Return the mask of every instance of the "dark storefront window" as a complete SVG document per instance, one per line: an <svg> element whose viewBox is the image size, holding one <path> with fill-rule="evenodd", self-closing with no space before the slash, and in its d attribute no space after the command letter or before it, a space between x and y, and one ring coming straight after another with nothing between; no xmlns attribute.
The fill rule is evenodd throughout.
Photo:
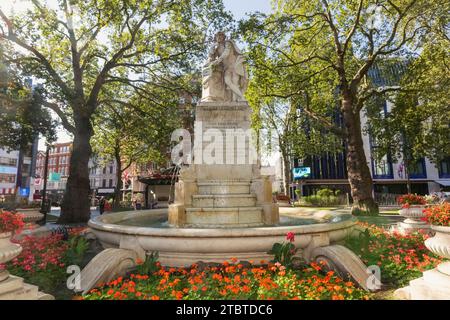
<svg viewBox="0 0 450 320"><path fill-rule="evenodd" d="M450 157L446 157L440 162L438 167L439 169L439 178L450 178Z"/></svg>

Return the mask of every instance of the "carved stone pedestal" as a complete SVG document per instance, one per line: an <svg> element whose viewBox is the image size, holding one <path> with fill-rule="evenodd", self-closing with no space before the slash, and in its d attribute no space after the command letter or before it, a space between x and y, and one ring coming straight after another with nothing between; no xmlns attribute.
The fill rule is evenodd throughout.
<svg viewBox="0 0 450 320"><path fill-rule="evenodd" d="M169 206L169 225L181 227L219 228L226 227L252 227L277 224L279 222L278 207L272 200L272 186L270 180L260 175L260 167L251 131L251 109L247 102L228 102L200 102L196 108L195 135L193 156L194 163L180 170L180 177L175 189L175 203Z"/></svg>

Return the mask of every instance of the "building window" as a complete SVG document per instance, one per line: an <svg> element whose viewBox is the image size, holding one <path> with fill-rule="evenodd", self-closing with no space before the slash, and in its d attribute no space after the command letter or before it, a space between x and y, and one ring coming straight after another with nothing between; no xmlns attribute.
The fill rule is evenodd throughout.
<svg viewBox="0 0 450 320"><path fill-rule="evenodd" d="M10 174L0 174L0 183L15 183L15 179L16 175Z"/></svg>
<svg viewBox="0 0 450 320"><path fill-rule="evenodd" d="M392 179L393 177L393 172L392 163L389 156L385 155L379 160L374 159L376 158L372 158L373 177L379 179Z"/></svg>
<svg viewBox="0 0 450 320"><path fill-rule="evenodd" d="M373 178L378 179L393 179L393 167L390 153L384 154L381 158L373 156L379 152L378 144L375 138L371 135L369 135L369 139L371 154L372 154L371 159L372 170L373 174ZM386 101L382 101L380 107L380 115L384 118L388 114ZM382 154L377 154L380 156Z"/></svg>
<svg viewBox="0 0 450 320"><path fill-rule="evenodd" d="M111 179L109 179L109 187L113 187L113 180Z"/></svg>
<svg viewBox="0 0 450 320"><path fill-rule="evenodd" d="M17 159L13 158L5 157L0 157L0 165L16 167L17 165Z"/></svg>
<svg viewBox="0 0 450 320"><path fill-rule="evenodd" d="M110 166L109 169L109 173L112 174L113 172L113 166Z"/></svg>
<svg viewBox="0 0 450 320"><path fill-rule="evenodd" d="M106 174L106 167L104 167L103 170L103 174Z"/></svg>
<svg viewBox="0 0 450 320"><path fill-rule="evenodd" d="M106 187L106 179L103 179L102 182L102 187Z"/></svg>
<svg viewBox="0 0 450 320"><path fill-rule="evenodd" d="M439 164L439 178L450 178L450 157L445 157Z"/></svg>
<svg viewBox="0 0 450 320"><path fill-rule="evenodd" d="M417 161L413 162L409 165L409 174L410 178L415 179L422 178L426 178L427 176L426 171L425 160L426 159L422 158Z"/></svg>

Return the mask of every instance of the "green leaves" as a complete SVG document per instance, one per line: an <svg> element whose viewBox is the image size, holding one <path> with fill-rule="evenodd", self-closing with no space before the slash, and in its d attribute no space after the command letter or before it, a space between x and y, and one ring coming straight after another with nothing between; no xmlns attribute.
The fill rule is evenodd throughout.
<svg viewBox="0 0 450 320"><path fill-rule="evenodd" d="M277 262L286 267L290 267L293 261L294 256L297 251L294 244L290 242L285 242L281 243L274 243L272 249L268 252L267 253L275 256L274 257L272 261L273 262Z"/></svg>

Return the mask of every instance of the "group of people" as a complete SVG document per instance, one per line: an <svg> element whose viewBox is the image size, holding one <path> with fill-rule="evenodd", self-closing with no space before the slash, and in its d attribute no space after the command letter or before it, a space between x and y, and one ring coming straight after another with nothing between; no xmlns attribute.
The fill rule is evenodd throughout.
<svg viewBox="0 0 450 320"><path fill-rule="evenodd" d="M112 210L112 206L108 200L103 196L99 198L99 211L101 215L105 212L113 211Z"/></svg>

